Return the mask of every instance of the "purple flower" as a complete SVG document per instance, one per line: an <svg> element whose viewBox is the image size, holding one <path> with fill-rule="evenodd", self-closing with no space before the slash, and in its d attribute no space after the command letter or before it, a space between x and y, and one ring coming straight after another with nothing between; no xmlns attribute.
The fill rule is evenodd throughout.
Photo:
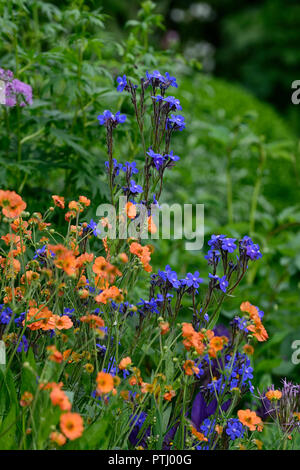
<svg viewBox="0 0 300 470"><path fill-rule="evenodd" d="M117 84L118 82L117 90L118 92L122 92L123 91L127 84L127 82L126 75L123 75L123 77L117 77Z"/></svg>
<svg viewBox="0 0 300 470"><path fill-rule="evenodd" d="M206 401L202 392L199 392L196 396L192 406L191 415L191 419L195 427L199 431L201 425L206 419L215 414L218 407L218 403L216 397L209 402ZM221 405L221 409L226 412L230 406L231 400L227 400Z"/></svg>
<svg viewBox="0 0 300 470"><path fill-rule="evenodd" d="M130 428L133 426L133 428L129 436L129 440L132 446L136 447L138 444L145 448L147 444L146 438L150 435L150 426L142 432L141 431L147 417L147 415L145 412L141 411L139 415L131 415Z"/></svg>
<svg viewBox="0 0 300 470"><path fill-rule="evenodd" d="M5 105L9 107L15 107L18 103L20 107L32 104L33 100L32 99L32 87L29 85L19 80L14 78L13 72L0 68L0 80L3 80L5 83Z"/></svg>

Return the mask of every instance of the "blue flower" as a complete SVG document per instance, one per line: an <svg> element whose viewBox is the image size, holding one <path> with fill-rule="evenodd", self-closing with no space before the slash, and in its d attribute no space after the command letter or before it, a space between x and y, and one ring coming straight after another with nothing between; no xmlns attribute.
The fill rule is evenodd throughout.
<svg viewBox="0 0 300 470"><path fill-rule="evenodd" d="M42 256L42 255L46 254L46 250L47 248L45 244L42 248L36 250L35 255L34 253L33 259L35 259Z"/></svg>
<svg viewBox="0 0 300 470"><path fill-rule="evenodd" d="M148 71L146 71L146 75L147 79L151 81L152 84L156 83L154 82L159 82L163 83L165 82L165 78L164 77L158 70L154 70L152 73L148 73Z"/></svg>
<svg viewBox="0 0 300 470"><path fill-rule="evenodd" d="M149 155L152 159L155 166L158 171L163 166L165 159L165 157L158 153L155 153L150 147L146 155Z"/></svg>
<svg viewBox="0 0 300 470"><path fill-rule="evenodd" d="M97 223L91 219L87 226L90 230L92 230L94 236L97 237L99 236L101 232L99 231L101 230L97 229Z"/></svg>
<svg viewBox="0 0 300 470"><path fill-rule="evenodd" d="M28 350L28 342L25 336L26 335L23 335L21 340L17 348L17 352L21 352L24 351L26 353Z"/></svg>
<svg viewBox="0 0 300 470"><path fill-rule="evenodd" d="M126 115L122 114L121 115L119 110L114 116L111 111L107 110L105 110L101 116L100 114L97 118L99 122L100 125L107 125L110 121L113 125L117 125L119 123L123 123L127 120Z"/></svg>
<svg viewBox="0 0 300 470"><path fill-rule="evenodd" d="M226 293L227 288L229 284L226 278L226 275L223 276L223 277L219 279L219 286L221 290L225 293Z"/></svg>
<svg viewBox="0 0 300 470"><path fill-rule="evenodd" d="M171 114L171 115L167 120L167 128L172 128L173 130L177 130L182 131L186 127L185 125L184 116Z"/></svg>
<svg viewBox="0 0 300 470"><path fill-rule="evenodd" d="M227 288L229 284L226 278L226 275L220 278L218 275L212 275L210 272L209 274L209 278L214 279L214 280L219 283L217 284L221 290L225 293L226 293Z"/></svg>
<svg viewBox="0 0 300 470"><path fill-rule="evenodd" d="M129 189L132 194L136 194L144 192L143 191L142 187L136 183L134 182L136 181L132 180L130 181L130 185Z"/></svg>
<svg viewBox="0 0 300 470"><path fill-rule="evenodd" d="M149 312L159 314L159 312L157 302L158 301L153 298L148 301L141 298L139 303L137 303L137 306L139 306L139 313L140 313L144 316Z"/></svg>
<svg viewBox="0 0 300 470"><path fill-rule="evenodd" d="M187 274L185 279L181 281L183 282L183 284L189 287L192 287L197 289L199 286L203 281L203 279L199 277L199 273L197 270L194 274L190 273Z"/></svg>
<svg viewBox="0 0 300 470"><path fill-rule="evenodd" d="M244 252L245 252L247 257L253 261L258 259L262 257L259 246L258 244L254 244L251 238L247 236L244 236L242 240L240 242L240 249Z"/></svg>
<svg viewBox="0 0 300 470"><path fill-rule="evenodd" d="M222 240L225 238L225 235L215 235L213 234L208 242L208 245L215 249L219 249L221 245Z"/></svg>
<svg viewBox="0 0 300 470"><path fill-rule="evenodd" d="M240 318L242 317L235 316L232 322L235 326L236 324L239 330L240 330L248 333L247 324L247 320L244 318Z"/></svg>
<svg viewBox="0 0 300 470"><path fill-rule="evenodd" d="M169 109L174 110L182 110L182 106L180 105L180 101L173 96L169 96L163 99L164 102L168 103L169 107Z"/></svg>
<svg viewBox="0 0 300 470"><path fill-rule="evenodd" d="M124 172L129 174L130 177L132 174L136 174L140 172L136 166L136 162L132 161L134 162L126 162L124 166L121 168Z"/></svg>
<svg viewBox="0 0 300 470"><path fill-rule="evenodd" d="M230 438L232 440L239 439L237 438L242 438L244 434L244 427L241 422L237 419L232 418L227 421L226 429L226 433Z"/></svg>
<svg viewBox="0 0 300 470"><path fill-rule="evenodd" d="M253 373L252 375L253 369L253 368L246 364L244 365L239 370L239 374L242 375L244 381L248 380L253 378Z"/></svg>
<svg viewBox="0 0 300 470"><path fill-rule="evenodd" d="M118 82L117 90L118 92L122 92L127 84L127 82L126 75L123 75L123 77L117 77L117 84Z"/></svg>
<svg viewBox="0 0 300 470"><path fill-rule="evenodd" d="M122 170L123 170L123 166L120 162L119 164L115 158L112 159L113 163L113 169L116 176L118 176L121 169ZM109 170L110 165L109 161L105 161L105 167Z"/></svg>
<svg viewBox="0 0 300 470"><path fill-rule="evenodd" d="M161 95L158 95L154 96L150 96L157 102L161 102L163 101L167 103L169 110L182 110L182 105L181 107L180 103L179 99L178 99L173 96L163 97Z"/></svg>
<svg viewBox="0 0 300 470"><path fill-rule="evenodd" d="M181 287L181 283L180 280L178 280L177 274L174 270L173 272L171 268L168 264L165 269L165 271L167 279L172 286L177 289Z"/></svg>
<svg viewBox="0 0 300 470"><path fill-rule="evenodd" d="M68 308L64 308L64 315L66 315L70 317L70 318L74 315L72 315L75 311L75 310L73 307L72 309Z"/></svg>
<svg viewBox="0 0 300 470"><path fill-rule="evenodd" d="M210 249L204 257L208 262L208 265L217 265L220 259L220 251L215 249Z"/></svg>
<svg viewBox="0 0 300 470"><path fill-rule="evenodd" d="M167 71L165 74L165 86L174 86L172 87L178 88L177 81L176 83L176 79L175 77L171 77L169 73Z"/></svg>
<svg viewBox="0 0 300 470"><path fill-rule="evenodd" d="M176 161L180 160L180 157L176 155L173 154L173 151L170 151L170 153L164 156L167 157L172 161Z"/></svg>
<svg viewBox="0 0 300 470"><path fill-rule="evenodd" d="M234 252L234 251L237 247L235 243L233 243L237 240L233 238L223 238L221 247L224 251L228 251L230 253Z"/></svg>
<svg viewBox="0 0 300 470"><path fill-rule="evenodd" d="M9 308L11 307L5 307L4 303L3 305L2 303L0 306L0 323L3 324L7 324L10 322L13 311Z"/></svg>

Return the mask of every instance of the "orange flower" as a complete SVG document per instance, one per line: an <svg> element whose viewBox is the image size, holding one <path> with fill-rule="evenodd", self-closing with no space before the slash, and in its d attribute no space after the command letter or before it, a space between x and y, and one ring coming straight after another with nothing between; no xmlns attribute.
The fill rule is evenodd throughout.
<svg viewBox="0 0 300 470"><path fill-rule="evenodd" d="M84 429L83 420L81 416L77 413L76 413L66 412L68 413L63 413L60 418L60 427L63 433L68 439L73 440L77 439L77 438L81 437L82 434Z"/></svg>
<svg viewBox="0 0 300 470"><path fill-rule="evenodd" d="M22 323L24 327L26 322L33 322L26 326L32 331L40 329L47 331L54 328L53 324L54 323L50 321L53 314L46 306L42 305L38 307L30 307Z"/></svg>
<svg viewBox="0 0 300 470"><path fill-rule="evenodd" d="M136 209L136 205L131 202L127 202L125 206L125 211L128 218L133 219L136 217L137 213Z"/></svg>
<svg viewBox="0 0 300 470"><path fill-rule="evenodd" d="M138 257L143 265L145 271L150 272L153 270L149 264L149 262L151 259L151 249L149 245L143 246L136 242L132 242L130 246L130 252Z"/></svg>
<svg viewBox="0 0 300 470"><path fill-rule="evenodd" d="M7 191L1 190L0 191L0 206L2 207L2 211L3 215L9 218L14 218L12 219L19 217L22 212L26 209L26 204L18 194L13 191L5 190Z"/></svg>
<svg viewBox="0 0 300 470"><path fill-rule="evenodd" d="M91 328L104 328L105 324L102 318L97 316L93 314L91 314L84 316L80 317L80 320L84 323L88 323Z"/></svg>
<svg viewBox="0 0 300 470"><path fill-rule="evenodd" d="M296 419L297 418L298 421L300 421L300 412L294 412L293 415Z"/></svg>
<svg viewBox="0 0 300 470"><path fill-rule="evenodd" d="M155 224L152 216L149 216L148 219L148 232L152 234L155 234L157 232L157 228Z"/></svg>
<svg viewBox="0 0 300 470"><path fill-rule="evenodd" d="M64 209L65 207L65 202L64 197L63 197L56 195L52 195L52 198L54 202L55 206L60 207L58 208Z"/></svg>
<svg viewBox="0 0 300 470"><path fill-rule="evenodd" d="M167 401L171 401L172 399L176 394L176 393L172 388L172 386L167 386L165 387L167 391L166 392L163 397Z"/></svg>
<svg viewBox="0 0 300 470"><path fill-rule="evenodd" d="M91 202L87 197L83 196L79 196L79 202L83 205L87 207L90 206L90 202Z"/></svg>
<svg viewBox="0 0 300 470"><path fill-rule="evenodd" d="M127 254L123 252L124 253L120 253L119 255L119 259L124 263L127 263L128 262L128 258Z"/></svg>
<svg viewBox="0 0 300 470"><path fill-rule="evenodd" d="M72 251L67 249L64 245L60 244L56 245L48 245L48 247L49 251L54 253L56 255L54 259L54 263L57 268L62 269L70 276L74 275L76 272L76 259Z"/></svg>
<svg viewBox="0 0 300 470"><path fill-rule="evenodd" d="M268 334L261 322L253 325L249 325L247 328L251 333L252 331L254 338L255 336L257 340L261 342L266 341L268 338Z"/></svg>
<svg viewBox="0 0 300 470"><path fill-rule="evenodd" d="M201 442L208 441L208 440L204 435L203 433L199 432L198 432L196 428L192 427L192 434Z"/></svg>
<svg viewBox="0 0 300 470"><path fill-rule="evenodd" d="M184 339L183 344L186 350L188 351L192 348L194 348L196 352L200 355L203 354L205 347L203 341L205 338L204 334L200 332L196 332L193 327L192 324L188 323L183 323L182 326L182 334Z"/></svg>
<svg viewBox="0 0 300 470"><path fill-rule="evenodd" d="M39 273L35 272L31 270L27 270L29 271L26 271L24 275L23 275L21 279L21 283L24 284L26 283L25 278L25 276L28 284L29 285L30 285L32 281L37 281L39 278L40 277Z"/></svg>
<svg viewBox="0 0 300 470"><path fill-rule="evenodd" d="M66 443L66 437L61 433L55 431L50 434L50 439L51 441L56 443L57 445L62 446Z"/></svg>
<svg viewBox="0 0 300 470"><path fill-rule="evenodd" d="M125 299L124 298L121 292L115 285L111 287L103 290L100 294L95 297L95 302L106 304L108 300L114 300L117 302L121 302Z"/></svg>
<svg viewBox="0 0 300 470"><path fill-rule="evenodd" d="M261 321L257 307L254 306L247 301L242 303L240 307L241 311L248 313L252 322L253 323L248 326L247 327L248 331L252 332L254 337L256 337L257 340L261 342L266 341L268 338L268 334Z"/></svg>
<svg viewBox="0 0 300 470"><path fill-rule="evenodd" d="M223 427L217 424L215 427L215 431L216 431L218 435L221 435L223 431Z"/></svg>
<svg viewBox="0 0 300 470"><path fill-rule="evenodd" d="M129 367L132 363L132 361L130 357L126 357L124 358L120 361L119 368L121 370L127 369L127 367Z"/></svg>
<svg viewBox="0 0 300 470"><path fill-rule="evenodd" d="M109 283L113 283L115 279L117 276L121 276L122 274L117 268L107 261L104 257L100 256L95 259L92 269L95 274L99 275L99 279L104 279L108 281ZM98 283L98 278L97 281L95 280L96 286Z"/></svg>
<svg viewBox="0 0 300 470"><path fill-rule="evenodd" d="M94 254L85 252L76 259L76 267L79 268L83 266L85 264L92 262L94 257Z"/></svg>
<svg viewBox="0 0 300 470"><path fill-rule="evenodd" d="M265 395L268 400L271 401L276 401L282 398L282 392L279 390L269 390Z"/></svg>
<svg viewBox="0 0 300 470"><path fill-rule="evenodd" d="M71 319L66 315L58 316L60 315L54 315L50 318L50 322L54 323L53 324L53 328L55 328L59 330L65 329L69 329L73 327L73 323Z"/></svg>
<svg viewBox="0 0 300 470"><path fill-rule="evenodd" d="M257 447L257 450L262 450L263 446L263 442L262 441L258 439L254 439L254 442Z"/></svg>
<svg viewBox="0 0 300 470"><path fill-rule="evenodd" d="M208 349L209 354L211 357L216 358L218 352L222 350L224 345L227 344L228 340L228 338L224 336L220 337L219 336L215 336L210 340L209 345L209 351Z"/></svg>
<svg viewBox="0 0 300 470"><path fill-rule="evenodd" d="M114 387L114 383L112 375L108 373L103 372L99 372L96 379L97 387L97 393L100 394L104 394L108 393L112 391Z"/></svg>
<svg viewBox="0 0 300 470"><path fill-rule="evenodd" d="M183 366L186 375L192 376L194 373L197 374L199 373L199 368L195 366L194 361L190 360L186 360Z"/></svg>
<svg viewBox="0 0 300 470"><path fill-rule="evenodd" d="M261 431L262 429L262 422L261 418L257 416L255 412L250 410L251 409L248 409L244 410L239 410L237 413L239 419L242 424L246 426L251 430L249 431L254 431L256 430Z"/></svg>
<svg viewBox="0 0 300 470"><path fill-rule="evenodd" d="M195 332L195 331L191 323L183 323L182 326L182 334L183 338L187 338L191 339Z"/></svg>
<svg viewBox="0 0 300 470"><path fill-rule="evenodd" d="M249 344L245 344L243 347L243 352L244 350L245 354L250 355L250 356L254 354L254 350L253 346Z"/></svg>
<svg viewBox="0 0 300 470"><path fill-rule="evenodd" d="M60 363L63 361L63 354L62 354L58 351L54 345L53 346L49 346L48 345L47 350L51 352L53 354L50 354L49 359L53 361L53 362Z"/></svg>
<svg viewBox="0 0 300 470"><path fill-rule="evenodd" d="M170 331L169 322L165 322L164 321L160 322L159 326L161 330L161 335L165 335L166 334Z"/></svg>
<svg viewBox="0 0 300 470"><path fill-rule="evenodd" d="M58 406L59 406L61 410L66 411L70 411L72 406L66 394L58 387L54 387L51 392L50 394L50 398L53 405Z"/></svg>
<svg viewBox="0 0 300 470"><path fill-rule="evenodd" d="M22 395L21 397L20 404L23 407L29 406L32 402L33 400L33 396L31 392L25 391Z"/></svg>

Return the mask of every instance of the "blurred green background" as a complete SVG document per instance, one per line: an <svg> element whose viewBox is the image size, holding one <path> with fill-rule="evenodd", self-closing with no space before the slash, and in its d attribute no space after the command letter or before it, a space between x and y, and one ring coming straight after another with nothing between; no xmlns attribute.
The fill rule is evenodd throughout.
<svg viewBox="0 0 300 470"><path fill-rule="evenodd" d="M236 237L250 234L261 246L264 258L250 267L247 277L233 298L225 302L221 317L225 325L235 315L242 300L248 300L265 311L265 323L271 339L255 352L257 384L277 383L282 375L300 381L299 366L291 363L293 339L300 339L300 224L299 107L291 103L291 83L300 77L300 6L298 2L273 0L253 1L214 0L207 2L162 0L156 5L150 1L68 1L0 0L0 67L11 69L19 79L33 86L34 104L21 110L1 107L0 150L0 169L1 187L18 191L26 201L30 210L44 211L49 205L52 193L74 199L82 193L93 200L87 218L95 216L95 209L108 195L104 172L105 150L105 134L95 119L104 109L121 110L128 115L128 123L116 131L115 157L121 161L132 160L143 161L128 95L116 93L116 76L125 74L135 79L156 68L177 77L179 88L171 91L180 99L188 128L174 138L173 148L182 159L167 176L163 200L172 203L205 203L205 252L210 233L224 233ZM154 270L170 263L179 273L199 269L203 278L208 276L203 252L187 252L181 240L155 242ZM63 226L63 218L55 222Z"/></svg>

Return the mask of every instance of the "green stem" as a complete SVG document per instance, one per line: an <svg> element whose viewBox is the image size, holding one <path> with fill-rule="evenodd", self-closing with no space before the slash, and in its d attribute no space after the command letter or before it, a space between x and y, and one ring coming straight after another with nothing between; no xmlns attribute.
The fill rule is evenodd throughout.
<svg viewBox="0 0 300 470"><path fill-rule="evenodd" d="M257 172L257 177L252 196L250 213L249 228L250 234L254 233L255 227L255 222L256 214L258 199L260 192L262 182L263 172L264 167L266 159L266 154L264 149L261 145L260 150L260 161L259 166Z"/></svg>

